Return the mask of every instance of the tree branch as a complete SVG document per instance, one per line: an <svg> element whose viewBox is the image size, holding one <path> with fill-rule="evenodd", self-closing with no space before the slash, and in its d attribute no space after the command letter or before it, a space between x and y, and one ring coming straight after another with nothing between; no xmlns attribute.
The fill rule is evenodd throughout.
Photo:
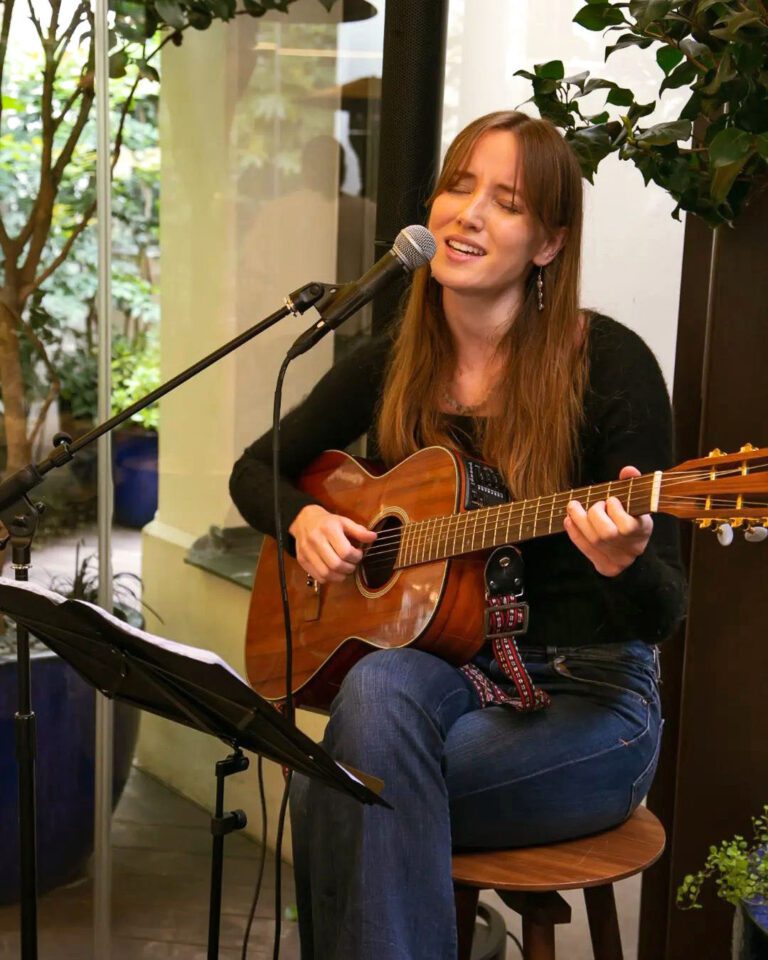
<svg viewBox="0 0 768 960"><path fill-rule="evenodd" d="M71 39L78 27L83 21L83 14L87 13L89 8L86 3L81 3L76 9L69 24L65 30L55 41L54 57L58 67Z"/></svg>
<svg viewBox="0 0 768 960"><path fill-rule="evenodd" d="M11 22L13 9L15 0L4 0L3 9L2 23L0 27L0 90L2 90L2 83ZM0 97L0 124L2 120L2 100Z"/></svg>
<svg viewBox="0 0 768 960"><path fill-rule="evenodd" d="M61 386L59 377L49 357L44 344L34 331L30 324L19 317L19 324L24 333L40 356L49 376L49 390L36 419L34 426L29 436L30 446L34 445L43 427L48 410L55 398L59 395Z"/></svg>
<svg viewBox="0 0 768 960"><path fill-rule="evenodd" d="M40 41L43 46L45 45L45 36L33 5L32 0L27 0L27 4L30 18L31 19L37 33Z"/></svg>
<svg viewBox="0 0 768 960"><path fill-rule="evenodd" d="M72 247L77 239L87 227L96 210L96 200L93 200L89 205L79 221L74 227L58 255L48 265L34 280L21 288L20 295L21 300L24 301L50 277L66 259Z"/></svg>

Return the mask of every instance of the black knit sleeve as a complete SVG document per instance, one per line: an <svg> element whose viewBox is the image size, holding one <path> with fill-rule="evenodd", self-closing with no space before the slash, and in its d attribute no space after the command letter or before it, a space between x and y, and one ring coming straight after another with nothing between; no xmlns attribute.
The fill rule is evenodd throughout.
<svg viewBox="0 0 768 960"><path fill-rule="evenodd" d="M633 465L645 474L672 466L674 460L671 411L667 392L656 358L640 337L621 325L605 318L594 318L590 332L590 380L587 404L588 428L585 482L592 483L617 478L622 466ZM616 621L626 624L632 636L656 643L669 635L685 611L685 579L681 563L678 522L675 518L658 513L654 518L654 529L646 551L624 571L615 577L596 575L607 606Z"/></svg>
<svg viewBox="0 0 768 960"><path fill-rule="evenodd" d="M374 420L390 345L389 338L374 338L367 340L330 369L321 379L305 400L281 420L280 469L280 493L283 522L286 529L303 507L314 501L292 483L307 465L326 449L343 449L368 431ZM270 430L245 449L233 467L229 486L232 499L245 520L256 529L275 536L272 484L272 434Z"/></svg>

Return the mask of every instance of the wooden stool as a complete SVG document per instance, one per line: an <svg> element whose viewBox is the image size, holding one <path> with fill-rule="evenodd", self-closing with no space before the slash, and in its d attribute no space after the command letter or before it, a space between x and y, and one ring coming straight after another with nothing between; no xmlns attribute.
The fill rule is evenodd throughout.
<svg viewBox="0 0 768 960"><path fill-rule="evenodd" d="M554 924L571 922L571 907L556 891L583 887L595 960L622 960L622 951L612 883L643 871L662 855L665 843L664 829L656 817L644 807L639 807L625 823L605 832L576 840L528 848L454 854L452 872L456 902L459 949L459 960L470 960L478 896L481 889L495 889L506 904L523 917L524 960L554 960Z"/></svg>

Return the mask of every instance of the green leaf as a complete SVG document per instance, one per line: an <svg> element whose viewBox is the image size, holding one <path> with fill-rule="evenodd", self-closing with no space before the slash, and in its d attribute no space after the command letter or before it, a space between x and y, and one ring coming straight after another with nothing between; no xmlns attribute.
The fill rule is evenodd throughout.
<svg viewBox="0 0 768 960"><path fill-rule="evenodd" d="M158 14L163 21L172 27L178 30L182 29L186 24L182 6L175 0L156 0L155 5Z"/></svg>
<svg viewBox="0 0 768 960"><path fill-rule="evenodd" d="M628 120L632 123L644 116L646 116L654 112L656 105L655 101L652 101L645 104L633 104L629 109L627 115Z"/></svg>
<svg viewBox="0 0 768 960"><path fill-rule="evenodd" d="M126 70L129 60L128 55L124 49L114 53L109 56L109 78L116 79L126 75Z"/></svg>
<svg viewBox="0 0 768 960"><path fill-rule="evenodd" d="M608 103L621 106L631 106L634 102L634 95L632 91L627 88L623 88L617 86L609 92L606 101Z"/></svg>
<svg viewBox="0 0 768 960"><path fill-rule="evenodd" d="M692 123L686 119L669 122L664 122L653 126L639 133L636 139L640 142L650 145L657 146L669 145L678 141L689 139L691 135Z"/></svg>
<svg viewBox="0 0 768 960"><path fill-rule="evenodd" d="M717 204L723 203L726 199L736 179L752 154L752 150L743 157L743 158L736 162L723 166L717 168L712 178L710 190L710 195L713 201Z"/></svg>
<svg viewBox="0 0 768 960"><path fill-rule="evenodd" d="M664 18L673 5L672 0L630 0L629 7L629 14L636 19L638 31L643 31L653 22Z"/></svg>
<svg viewBox="0 0 768 960"><path fill-rule="evenodd" d="M258 0L244 0L244 7L246 11L250 16L259 17L263 16L267 12L265 6Z"/></svg>
<svg viewBox="0 0 768 960"><path fill-rule="evenodd" d="M336 0L318 0L321 4L326 10L330 12Z"/></svg>
<svg viewBox="0 0 768 960"><path fill-rule="evenodd" d="M756 150L763 159L768 160L768 133L764 133L755 137L755 146Z"/></svg>
<svg viewBox="0 0 768 960"><path fill-rule="evenodd" d="M592 127L580 128L571 134L567 135L567 140L578 160L584 177L591 183L601 160L613 150L611 138L604 124Z"/></svg>
<svg viewBox="0 0 768 960"><path fill-rule="evenodd" d="M589 4L577 12L573 19L574 22L589 30L600 31L611 25L622 24L626 22L622 10L607 3L599 4Z"/></svg>
<svg viewBox="0 0 768 960"><path fill-rule="evenodd" d="M559 80L564 79L564 69L562 61L558 60L554 60L543 64L534 64L534 70L537 77Z"/></svg>
<svg viewBox="0 0 768 960"><path fill-rule="evenodd" d="M589 77L589 71L585 71L578 74L563 78L564 83L577 87L583 95L584 89L584 85Z"/></svg>
<svg viewBox="0 0 768 960"><path fill-rule="evenodd" d="M632 46L637 46L643 49L647 48L653 43L653 39L638 37L632 34L623 34L616 44L606 47L605 58L606 62L610 55L618 50L625 49Z"/></svg>
<svg viewBox="0 0 768 960"><path fill-rule="evenodd" d="M137 65L139 73L144 78L159 82L160 76L156 68L145 61L147 60L138 60Z"/></svg>
<svg viewBox="0 0 768 960"><path fill-rule="evenodd" d="M2 97L2 110L13 110L17 112L24 112L25 106L23 102L19 99L3 94Z"/></svg>
<svg viewBox="0 0 768 960"><path fill-rule="evenodd" d="M753 151L753 138L749 133L734 127L729 127L719 132L709 145L709 155L710 161L715 168L726 166L742 161L745 156Z"/></svg>
<svg viewBox="0 0 768 960"><path fill-rule="evenodd" d="M656 59L658 64L661 68L665 75L668 75L673 68L679 64L684 57L682 51L674 47L666 46L661 46L656 53Z"/></svg>
<svg viewBox="0 0 768 960"><path fill-rule="evenodd" d="M660 93L667 89L676 89L691 84L699 74L695 65L686 60L664 78L660 86Z"/></svg>
<svg viewBox="0 0 768 960"><path fill-rule="evenodd" d="M744 27L761 25L761 21L759 16L748 11L744 11L729 18L724 26L720 28L715 28L710 31L711 36L727 41L743 40L739 33Z"/></svg>

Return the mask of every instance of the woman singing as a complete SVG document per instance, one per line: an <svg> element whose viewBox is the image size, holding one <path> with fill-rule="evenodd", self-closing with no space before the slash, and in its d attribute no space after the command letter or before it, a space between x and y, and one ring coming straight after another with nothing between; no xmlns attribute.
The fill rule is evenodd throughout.
<svg viewBox="0 0 768 960"><path fill-rule="evenodd" d="M531 623L518 648L539 696L534 710L520 710L514 684L489 643L465 670L413 648L373 652L352 668L332 706L324 746L335 758L385 780L385 796L395 809L367 808L295 776L291 811L303 960L450 960L457 954L451 872L451 848L509 847L558 841L602 830L625 820L647 792L654 774L661 736L656 647L684 612L684 588L673 519L630 516L615 497L584 507L570 502L564 531L521 544ZM664 469L672 461L669 401L656 360L639 337L612 319L579 308L578 292L583 190L577 161L553 125L517 112L497 112L473 121L452 143L429 206L429 225L438 247L430 266L417 271L394 337L373 338L329 371L282 426L282 505L298 563L320 583L349 576L376 535L347 517L335 515L291 484L305 466L326 448L343 448L373 427L382 460L390 467L424 446L439 444L473 454L500 469L514 500ZM245 451L232 472L231 494L246 521L273 534L270 435L265 435Z"/></svg>

